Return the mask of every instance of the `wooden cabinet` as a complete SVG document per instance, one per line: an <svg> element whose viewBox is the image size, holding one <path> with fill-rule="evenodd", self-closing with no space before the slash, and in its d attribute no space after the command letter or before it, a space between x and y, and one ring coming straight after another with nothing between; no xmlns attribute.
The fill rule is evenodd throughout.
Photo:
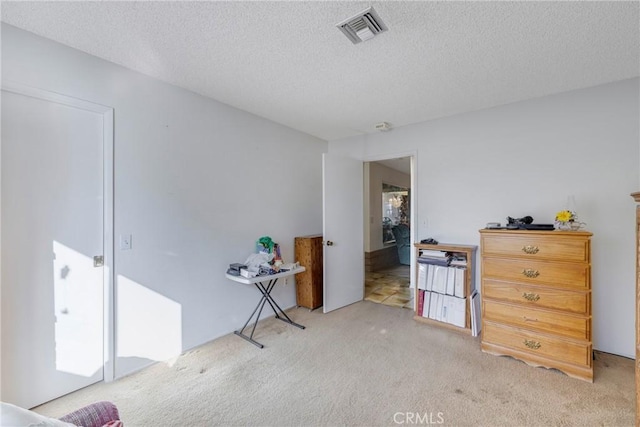
<svg viewBox="0 0 640 427"><path fill-rule="evenodd" d="M313 235L309 236L295 237L295 260L305 267L306 271L296 275L296 289L297 305L311 309L317 308L323 305L323 258L322 235Z"/></svg>
<svg viewBox="0 0 640 427"><path fill-rule="evenodd" d="M570 231L481 230L482 326L481 350L496 355L508 355L524 361L531 365L557 369L571 376L593 382L592 341L590 239L592 234L588 232Z"/></svg>
<svg viewBox="0 0 640 427"><path fill-rule="evenodd" d="M478 246L467 245L445 244L431 245L433 244L414 244L416 252L416 260L419 261L422 253L425 251L437 251L445 253L452 254L465 259L466 263L463 276L464 280L463 290L465 311L465 318L464 327L460 327L440 320L435 320L428 317L424 314L424 304L421 311L419 294L421 290L426 288L421 285L419 270L419 262L417 264L415 273L417 289L415 295L414 318L416 321L449 328L458 331L471 334L471 300L472 292L475 287L474 281L475 253ZM432 295L437 293L429 286L425 290Z"/></svg>
<svg viewBox="0 0 640 427"><path fill-rule="evenodd" d="M636 350L635 369L636 391L636 426L640 426L640 192L630 194L639 205L636 206L636 289Z"/></svg>

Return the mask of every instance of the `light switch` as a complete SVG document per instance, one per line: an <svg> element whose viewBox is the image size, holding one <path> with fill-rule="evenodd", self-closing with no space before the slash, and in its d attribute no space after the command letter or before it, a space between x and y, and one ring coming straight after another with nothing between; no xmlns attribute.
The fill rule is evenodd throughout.
<svg viewBox="0 0 640 427"><path fill-rule="evenodd" d="M130 250L132 247L132 236L133 235L130 234L126 235L120 235L120 249L123 250Z"/></svg>

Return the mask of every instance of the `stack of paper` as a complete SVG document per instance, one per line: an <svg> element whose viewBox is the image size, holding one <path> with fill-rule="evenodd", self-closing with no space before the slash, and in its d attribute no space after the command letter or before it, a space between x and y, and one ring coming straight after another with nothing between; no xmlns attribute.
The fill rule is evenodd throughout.
<svg viewBox="0 0 640 427"><path fill-rule="evenodd" d="M460 266L465 267L467 264L466 256L457 254L453 254L450 263L451 266Z"/></svg>
<svg viewBox="0 0 640 427"><path fill-rule="evenodd" d="M440 251L434 250L421 250L419 254L418 261L420 263L425 263L437 265L441 265L448 266L450 261L450 257L447 252Z"/></svg>

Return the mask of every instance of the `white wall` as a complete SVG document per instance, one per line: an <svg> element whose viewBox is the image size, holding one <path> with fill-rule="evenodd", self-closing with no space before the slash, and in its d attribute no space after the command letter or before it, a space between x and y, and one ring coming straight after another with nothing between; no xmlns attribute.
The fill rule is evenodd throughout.
<svg viewBox="0 0 640 427"><path fill-rule="evenodd" d="M365 175L368 171L369 190L368 195L369 204L365 218L365 252L372 252L384 248L382 237L382 184L384 183L406 188L411 188L411 176L378 163L374 162L370 162L365 170ZM365 186L367 182L365 178Z"/></svg>
<svg viewBox="0 0 640 427"><path fill-rule="evenodd" d="M224 274L229 263L243 262L254 249L257 238L268 235L281 244L285 261L293 261L294 236L320 233L322 229L321 153L328 151L326 142L56 43L4 24L2 28L2 78L112 107L115 113L115 235L132 234L133 250L115 252L115 270L117 298L117 343L116 376L121 376L176 351L185 351L236 329L244 323L259 299L257 289L225 280ZM274 294L283 308L295 305L295 287L290 285L278 288ZM264 315L273 315L265 308Z"/></svg>
<svg viewBox="0 0 640 427"><path fill-rule="evenodd" d="M635 203L629 194L639 189L639 82L638 78L427 122L395 129L391 132L351 138L329 142L329 152L367 160L387 153L417 151L416 185L412 188L417 206L415 223L418 239L433 237L442 242L479 245L479 230L492 221L505 222L506 216L520 217L530 215L539 223L552 223L556 212L564 208L568 195L574 195L579 219L587 223L587 229L594 233L592 241L593 324L594 348L634 358L635 247L634 224Z"/></svg>

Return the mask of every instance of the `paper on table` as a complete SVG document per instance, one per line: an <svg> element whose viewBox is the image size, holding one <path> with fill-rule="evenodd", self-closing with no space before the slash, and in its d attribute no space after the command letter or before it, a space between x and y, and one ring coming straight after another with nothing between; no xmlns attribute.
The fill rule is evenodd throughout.
<svg viewBox="0 0 640 427"><path fill-rule="evenodd" d="M247 270L253 273L258 273L261 265L268 268L271 266L268 263L273 259L274 255L273 253L269 254L267 253L262 252L256 253L250 255L247 259L244 264L247 266Z"/></svg>

